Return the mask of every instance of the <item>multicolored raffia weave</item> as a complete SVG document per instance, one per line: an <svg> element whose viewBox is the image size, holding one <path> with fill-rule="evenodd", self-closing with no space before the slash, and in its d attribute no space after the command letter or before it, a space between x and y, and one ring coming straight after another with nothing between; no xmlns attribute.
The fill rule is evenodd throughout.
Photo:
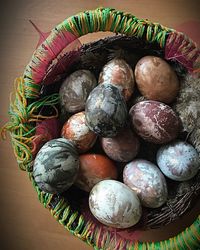
<svg viewBox="0 0 200 250"><path fill-rule="evenodd" d="M132 15L108 8L99 8L92 11L87 11L80 13L65 20L53 29L43 43L37 48L25 70L23 77L17 78L15 84L15 100L11 101L9 113L10 117L10 122L6 124L2 130L3 137L5 137L6 130L10 132L13 148L20 168L27 171L41 203L48 209L58 222L74 235L86 242L95 249L104 249L108 250L121 249L153 249L158 250L167 249L171 250L200 249L200 216L197 217L194 223L183 232L172 238L159 242L144 243L136 241L125 240L108 231L103 230L96 224L78 211L74 210L71 205L64 197L51 195L41 191L37 186L32 177L32 168L35 152L37 149L34 142L39 139L41 144L57 135L51 135L51 129L48 130L48 122L55 122L58 117L58 112L57 105L59 101L58 94L52 94L41 98L40 94L41 84L52 62L65 48L69 44L79 37L89 33L101 31L110 31L128 36L142 39L149 43L154 43L164 50L166 55L166 59L176 59L192 73L199 73L199 58L200 52L196 45L191 40L181 33L179 33L172 29L167 28L157 23L153 23L147 20L139 19ZM45 121L45 123L48 133L42 137L38 137L37 130L37 125ZM49 113L43 113L44 107L48 107ZM67 33L71 34L70 38Z"/></svg>

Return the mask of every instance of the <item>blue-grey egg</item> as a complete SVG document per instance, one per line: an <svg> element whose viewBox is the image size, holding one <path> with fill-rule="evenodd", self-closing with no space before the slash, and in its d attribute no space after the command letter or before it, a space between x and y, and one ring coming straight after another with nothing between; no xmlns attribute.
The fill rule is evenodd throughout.
<svg viewBox="0 0 200 250"><path fill-rule="evenodd" d="M49 141L45 144L43 146L39 151L35 159L33 169L33 176L35 181L40 189L48 193L61 193L67 190L74 183L78 173L79 165L79 157L76 149L73 143L68 140L64 138L54 139Z"/></svg>
<svg viewBox="0 0 200 250"><path fill-rule="evenodd" d="M101 84L94 88L91 92L87 100L85 109L86 121L89 128L94 132L103 137L112 137L116 135L119 131L125 124L127 116L127 110L126 103L121 93L117 87L113 85L109 84Z"/></svg>
<svg viewBox="0 0 200 250"><path fill-rule="evenodd" d="M157 163L164 175L173 180L178 181L185 181L190 179L195 176L200 168L200 160L198 154L196 150L193 146L188 143L181 141L175 141L171 143L161 147L158 151L157 154Z"/></svg>

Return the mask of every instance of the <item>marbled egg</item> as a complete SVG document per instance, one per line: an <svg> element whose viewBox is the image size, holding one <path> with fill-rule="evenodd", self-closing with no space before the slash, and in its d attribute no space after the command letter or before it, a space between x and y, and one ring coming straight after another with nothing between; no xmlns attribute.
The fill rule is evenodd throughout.
<svg viewBox="0 0 200 250"><path fill-rule="evenodd" d="M105 179L117 179L117 169L113 161L112 161L107 157L103 155L97 154L84 154L80 156L80 165L78 177L76 181L76 186L77 186L81 189L88 192L92 189L94 185L101 181Z"/></svg>
<svg viewBox="0 0 200 250"><path fill-rule="evenodd" d="M135 70L135 77L138 89L139 89L140 93L148 99L160 101L166 103L171 103L176 97L178 93L179 89L179 83L178 78L175 72L171 66L167 62L161 58L154 56L146 56L141 58L136 65Z"/></svg>
<svg viewBox="0 0 200 250"><path fill-rule="evenodd" d="M103 67L102 71L99 76L99 83L106 83L113 84L120 89L126 101L128 101L132 95L134 90L134 87L135 83L133 71L129 65L127 64L125 60L116 58L110 61Z"/></svg>
<svg viewBox="0 0 200 250"><path fill-rule="evenodd" d="M166 181L163 174L161 172L157 166L147 160L137 159L138 160L134 160L126 165L123 172L123 182L138 194L138 196L140 199L143 206L152 208L156 208L161 206L166 202L168 194L167 186Z"/></svg>
<svg viewBox="0 0 200 250"><path fill-rule="evenodd" d="M173 180L180 181L185 181L190 179L195 176L200 168L200 159L196 150L193 146L185 142L180 141L176 141L169 144L163 146L158 150L157 155L157 163L164 175Z"/></svg>
<svg viewBox="0 0 200 250"><path fill-rule="evenodd" d="M92 213L96 218L98 220L105 225L117 228L127 228L132 226L136 224L140 220L142 212L140 202L135 192L131 190L128 186L118 181L112 180L104 180L95 185L91 191L89 197L89 206Z"/></svg>
<svg viewBox="0 0 200 250"><path fill-rule="evenodd" d="M43 146L39 151L35 159L33 169L33 176L35 181L40 189L48 193L61 193L67 190L74 182L77 176L79 167L79 159L78 154L73 143L68 140L64 138L57 138L59 139L54 139L47 142Z"/></svg>
<svg viewBox="0 0 200 250"><path fill-rule="evenodd" d="M142 101L136 104L130 109L129 113L131 122L133 127L137 134L145 140L158 144L166 143L174 139L178 136L180 129L180 120L176 113L172 109L172 108L167 105L160 102L154 101Z"/></svg>
<svg viewBox="0 0 200 250"><path fill-rule="evenodd" d="M86 120L87 124L92 131L104 137L111 137L116 135L119 131L125 124L127 116L127 109L125 101L118 88L113 85L109 84L100 84L91 92L87 100L85 110Z"/></svg>
<svg viewBox="0 0 200 250"><path fill-rule="evenodd" d="M139 150L140 145L138 137L135 133L131 131L131 129L127 127L118 133L117 136L110 138L101 138L101 144L104 151L110 158L116 161L123 162L127 162L133 159L137 154Z"/></svg>
<svg viewBox="0 0 200 250"><path fill-rule="evenodd" d="M94 144L96 140L97 136L94 132L90 130L86 123L85 114L84 110L83 112L75 113L77 114L72 115L64 125L61 132L62 136L63 137L72 141L76 146L79 152L82 153L88 151Z"/></svg>
<svg viewBox="0 0 200 250"><path fill-rule="evenodd" d="M62 84L59 92L60 98L61 106L64 107L67 112L74 113L84 110L85 106L85 103L92 89L96 87L97 83L95 76L88 70L77 70L67 77Z"/></svg>

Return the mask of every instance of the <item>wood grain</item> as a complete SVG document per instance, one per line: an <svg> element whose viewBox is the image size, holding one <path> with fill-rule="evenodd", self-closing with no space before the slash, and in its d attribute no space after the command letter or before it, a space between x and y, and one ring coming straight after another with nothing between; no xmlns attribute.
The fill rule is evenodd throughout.
<svg viewBox="0 0 200 250"><path fill-rule="evenodd" d="M35 0L19 0L17 1L7 0L0 3L0 30L1 34L0 43L0 66L1 71L0 90L0 126L4 124L8 119L7 111L9 104L9 94L13 89L13 82L16 77L22 75L25 66L28 62L34 50L38 40L38 36L28 21L30 19L36 23L43 31L48 31L65 18L84 10L96 8L100 6L111 7L131 13L141 18L146 18L152 21L158 22L169 27L177 27L187 21L200 21L199 12L199 0L187 1L189 0L174 0L162 1L158 0L122 1L115 0L103 1L75 0L71 1ZM72 236L52 218L48 210L44 209L38 201L37 196L30 183L27 174L19 170L8 138L5 142L0 141L0 195L1 199L0 210L0 244L2 250L55 250L53 249L61 250L92 249L89 246ZM191 223L199 212L200 208L197 206L191 214L175 224L158 231L154 231L146 233L146 240L154 239L156 234L158 239L164 239L175 234ZM85 42L97 39L106 34L99 33L87 35L80 40Z"/></svg>

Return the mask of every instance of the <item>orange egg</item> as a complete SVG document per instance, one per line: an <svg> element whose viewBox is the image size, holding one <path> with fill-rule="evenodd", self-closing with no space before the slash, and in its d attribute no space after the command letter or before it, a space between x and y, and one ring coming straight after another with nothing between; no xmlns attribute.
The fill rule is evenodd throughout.
<svg viewBox="0 0 200 250"><path fill-rule="evenodd" d="M133 71L131 67L127 64L125 60L116 58L107 63L103 68L102 71L99 76L99 83L103 83L112 84L117 87L120 90L126 101L128 101L132 95L134 91L135 81Z"/></svg>
<svg viewBox="0 0 200 250"><path fill-rule="evenodd" d="M81 189L88 192L92 189L94 185L103 180L108 179L117 179L117 169L113 161L111 160L107 157L103 155L97 154L82 154L84 155L80 155L79 160L80 160L80 164L78 177L75 184Z"/></svg>
<svg viewBox="0 0 200 250"><path fill-rule="evenodd" d="M82 153L87 151L93 146L95 142L97 137L95 133L90 130L86 123L85 114L85 112L79 112L70 117L69 119L64 125L62 129L62 137L63 137L70 140L74 143L77 148L79 153Z"/></svg>

